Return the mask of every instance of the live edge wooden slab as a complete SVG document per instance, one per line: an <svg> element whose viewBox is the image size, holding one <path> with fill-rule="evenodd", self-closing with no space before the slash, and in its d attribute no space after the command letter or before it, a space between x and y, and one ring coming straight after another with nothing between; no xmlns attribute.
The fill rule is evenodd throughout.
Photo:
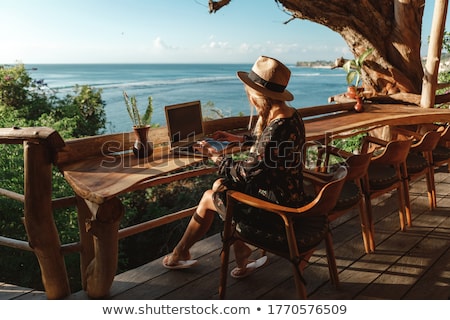
<svg viewBox="0 0 450 320"><path fill-rule="evenodd" d="M148 158L138 159L131 153L123 153L115 155L108 155L98 158L92 158L63 165L60 169L63 171L65 178L73 188L76 194L85 199L97 204L101 204L111 198L128 191L141 182L150 180L205 160L201 157L191 157L171 155L164 153L156 154Z"/></svg>
<svg viewBox="0 0 450 320"><path fill-rule="evenodd" d="M320 140L327 136L333 136L354 130L368 131L368 130L388 125L410 125L426 123L443 122L450 122L450 109L423 108L411 105L385 104L365 104L363 112L357 113L350 108L346 111L340 111L304 120L307 140ZM302 114L302 108L298 110Z"/></svg>

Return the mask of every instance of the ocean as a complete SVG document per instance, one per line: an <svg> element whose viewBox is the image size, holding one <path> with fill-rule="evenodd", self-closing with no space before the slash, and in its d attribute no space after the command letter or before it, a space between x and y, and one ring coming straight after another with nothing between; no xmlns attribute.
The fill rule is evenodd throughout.
<svg viewBox="0 0 450 320"><path fill-rule="evenodd" d="M236 71L250 71L252 64L45 64L33 65L26 65L31 77L36 80L41 80L59 95L74 94L75 85L89 85L96 89L102 89L102 97L106 104L105 108L107 121L106 133L113 133L129 131L132 125L127 113L123 98L123 90L130 96L136 96L138 106L142 110L146 109L148 96L152 96L154 109L152 123L165 126L164 106L195 100L200 100L203 106L209 104L220 110L224 116L250 115L250 107L242 85L236 76ZM347 86L344 71L340 69L298 67L294 65L288 65L292 72L288 89L294 94L295 100L290 104L297 108L327 104L328 97L345 91Z"/></svg>

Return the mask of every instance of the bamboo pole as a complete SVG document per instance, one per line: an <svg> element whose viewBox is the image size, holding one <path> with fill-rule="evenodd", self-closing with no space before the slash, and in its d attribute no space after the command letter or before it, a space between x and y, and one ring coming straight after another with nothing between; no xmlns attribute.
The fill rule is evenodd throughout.
<svg viewBox="0 0 450 320"><path fill-rule="evenodd" d="M433 108L435 101L435 95L437 84L439 66L441 54L443 37L448 6L448 0L436 0L434 9L432 27L431 26L430 44L428 50L427 60L425 66L420 106L424 108Z"/></svg>
<svg viewBox="0 0 450 320"><path fill-rule="evenodd" d="M29 141L24 141L24 193L25 197L24 204L24 221L30 245L39 261L43 282L48 299L58 299L66 297L70 294L70 290L64 258L61 252L61 245L57 229L53 219L52 202L52 167L49 149L46 142L42 140L33 140Z"/></svg>

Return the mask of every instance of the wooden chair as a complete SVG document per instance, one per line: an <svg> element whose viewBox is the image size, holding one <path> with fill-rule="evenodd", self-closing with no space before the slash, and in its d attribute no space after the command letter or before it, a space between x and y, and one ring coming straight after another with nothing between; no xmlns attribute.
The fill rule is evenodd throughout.
<svg viewBox="0 0 450 320"><path fill-rule="evenodd" d="M438 168L446 166L447 172L450 171L450 125L448 124L444 126L433 124L423 124L419 126L417 131L422 134L428 131L433 130L440 132L441 136L437 145L433 151L432 150L433 162L434 168Z"/></svg>
<svg viewBox="0 0 450 320"><path fill-rule="evenodd" d="M334 156L339 165L345 165L348 171L345 183L339 196L336 206L329 212L328 216L330 223L347 213L353 208L358 207L360 217L362 236L366 254L374 251L374 240L371 231L371 223L368 216L366 203L371 200L367 197L368 183L367 171L372 157L372 152L360 154L354 154L333 146L326 146L318 150L318 159L317 166L321 172L332 172L336 165L330 165L330 157ZM333 245L332 235L330 231L326 239L327 251L334 252Z"/></svg>
<svg viewBox="0 0 450 320"><path fill-rule="evenodd" d="M436 147L433 151L432 153L433 157L433 161L434 167L438 167L447 166L447 171L450 171L450 125L447 125L443 131L441 132L441 136L437 146Z"/></svg>
<svg viewBox="0 0 450 320"><path fill-rule="evenodd" d="M436 191L434 177L433 151L436 147L441 137L441 133L433 130L425 132L425 134L422 134L402 128L396 127L391 127L391 131L393 134L393 138L415 139L412 144L409 151L406 162L408 177L410 182L416 181L424 177L426 178L428 196L430 209L433 210L436 206ZM411 221L407 221L408 225L412 225Z"/></svg>
<svg viewBox="0 0 450 320"><path fill-rule="evenodd" d="M370 136L366 136L363 140L361 152L366 154L371 144L382 148L378 150L374 151L374 155L371 160L368 170L368 184L367 197L371 200L394 190L397 190L399 211L400 229L405 231L405 216L407 221L411 221L411 209L409 199L409 192L407 178L406 160L411 146L412 140L394 140L389 142ZM368 218L370 222L372 236L374 236L374 232L371 201L368 201L367 208Z"/></svg>
<svg viewBox="0 0 450 320"><path fill-rule="evenodd" d="M238 239L287 259L293 264L294 276L297 292L300 298L306 299L307 295L302 273L305 265L315 249L325 238L328 231L328 213L335 205L345 180L347 169L342 166L334 175L333 179L322 187L316 197L310 203L298 208L294 208L282 206L253 197L237 191L227 191L227 208L223 238L223 249L221 255L221 271L219 293L221 299L225 298L229 259L230 247L234 241ZM338 277L334 257L328 257L329 269L332 279ZM309 179L313 182L318 179L305 173L305 179Z"/></svg>

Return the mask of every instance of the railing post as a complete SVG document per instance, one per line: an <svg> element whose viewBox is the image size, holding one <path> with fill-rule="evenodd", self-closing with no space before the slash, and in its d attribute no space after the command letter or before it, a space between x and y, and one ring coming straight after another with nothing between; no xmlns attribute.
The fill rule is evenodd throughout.
<svg viewBox="0 0 450 320"><path fill-rule="evenodd" d="M42 275L42 279L48 299L58 299L66 297L70 294L70 290L64 258L61 252L61 244L53 218L52 203L52 170L51 153L47 141L38 139L24 141L24 190L25 200L24 204L25 226L27 231L29 244L32 247L40 265Z"/></svg>
<svg viewBox="0 0 450 320"><path fill-rule="evenodd" d="M430 44L428 50L427 60L424 69L424 74L420 105L425 108L432 108L435 103L435 98L438 76L438 71L442 48L443 37L448 7L448 0L436 0L434 9L432 25L431 27Z"/></svg>

